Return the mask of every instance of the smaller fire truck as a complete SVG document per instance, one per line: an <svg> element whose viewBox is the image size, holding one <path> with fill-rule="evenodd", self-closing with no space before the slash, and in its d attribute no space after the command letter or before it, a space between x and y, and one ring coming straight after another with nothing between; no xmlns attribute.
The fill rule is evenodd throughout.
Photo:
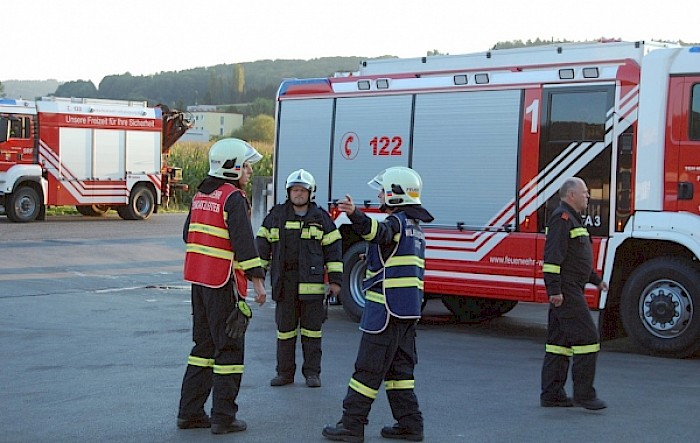
<svg viewBox="0 0 700 443"><path fill-rule="evenodd" d="M27 222L44 219L47 206L75 206L80 213L87 216L100 216L110 209L115 209L121 218L128 220L144 220L156 211L159 204L167 202L173 188L182 187L182 170L168 165L169 150L191 125L183 113L169 110L165 105L149 107L145 101L135 101L48 97L36 101L9 99L0 99L0 209L12 222Z"/></svg>

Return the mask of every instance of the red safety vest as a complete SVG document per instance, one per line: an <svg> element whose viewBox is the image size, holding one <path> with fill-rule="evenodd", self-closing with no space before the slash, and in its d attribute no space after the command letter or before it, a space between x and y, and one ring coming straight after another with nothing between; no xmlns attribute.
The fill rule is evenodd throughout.
<svg viewBox="0 0 700 443"><path fill-rule="evenodd" d="M235 269L235 260L225 216L224 204L234 192L244 192L232 184L226 183L210 194L196 193L193 199L190 212L190 220L187 237L187 243L184 268L184 280L190 282L213 288L220 288L227 283L234 268L236 282L239 293L242 297L246 297L247 287L247 281L243 269Z"/></svg>

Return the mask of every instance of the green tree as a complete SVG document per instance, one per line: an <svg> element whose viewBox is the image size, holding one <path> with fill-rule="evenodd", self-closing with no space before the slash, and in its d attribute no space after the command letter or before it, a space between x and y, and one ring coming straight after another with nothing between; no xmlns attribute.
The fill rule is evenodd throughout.
<svg viewBox="0 0 700 443"><path fill-rule="evenodd" d="M245 91L245 72L244 68L242 64L236 63L233 68L233 77L232 84L234 93L233 98L234 98L234 102L239 100L243 95Z"/></svg>
<svg viewBox="0 0 700 443"><path fill-rule="evenodd" d="M99 97L97 89L92 81L79 80L75 81L67 82L61 85L56 89L55 96L62 97L98 98Z"/></svg>
<svg viewBox="0 0 700 443"><path fill-rule="evenodd" d="M274 116L275 108L275 100L259 97L244 109L244 115L251 118L260 115L265 115Z"/></svg>
<svg viewBox="0 0 700 443"><path fill-rule="evenodd" d="M5 97L4 88L3 84L2 83L1 81L0 84L0 97Z"/></svg>
<svg viewBox="0 0 700 443"><path fill-rule="evenodd" d="M538 46L555 44L560 43L572 43L574 42L564 39L555 39L543 40L538 37L534 40L529 39L524 42L521 40L515 40L502 42L498 42L490 49L506 49L526 47L533 46Z"/></svg>
<svg viewBox="0 0 700 443"><path fill-rule="evenodd" d="M263 114L274 117L275 113L275 100L261 97L256 97L253 102L254 103L226 106L222 107L223 112L237 113L243 115L245 119L254 117Z"/></svg>
<svg viewBox="0 0 700 443"><path fill-rule="evenodd" d="M225 93L223 80L221 76L215 70L211 70L209 80L208 91L205 97L206 102L203 104L207 104L216 105L221 104Z"/></svg>
<svg viewBox="0 0 700 443"><path fill-rule="evenodd" d="M271 116L262 114L251 118L245 119L244 123L242 127L232 132L231 136L237 138L249 141L273 142L274 137L275 123L274 118Z"/></svg>

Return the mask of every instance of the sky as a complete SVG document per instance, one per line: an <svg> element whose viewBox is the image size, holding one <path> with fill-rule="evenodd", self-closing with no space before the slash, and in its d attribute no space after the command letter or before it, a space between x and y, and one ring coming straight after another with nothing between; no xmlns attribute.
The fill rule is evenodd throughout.
<svg viewBox="0 0 700 443"><path fill-rule="evenodd" d="M0 82L10 80L92 80L96 87L104 76L121 74L146 75L224 64L240 63L268 59L309 59L334 56L375 57L385 55L420 57L433 50L452 55L486 51L500 41L546 39L589 40L600 38L620 38L627 41L656 40L700 42L700 2L668 0L651 9L648 2L621 0L554 1L546 0L517 1L513 0L354 0L350 1L316 0L170 0L157 2L152 0L24 0L2 14L3 57L0 63Z"/></svg>

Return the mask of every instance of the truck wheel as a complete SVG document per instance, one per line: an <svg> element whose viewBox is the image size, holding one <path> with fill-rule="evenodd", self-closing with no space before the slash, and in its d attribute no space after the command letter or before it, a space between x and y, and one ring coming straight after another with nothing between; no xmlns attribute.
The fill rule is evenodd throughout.
<svg viewBox="0 0 700 443"><path fill-rule="evenodd" d="M474 297L455 295L442 295L442 301L444 306L457 317L458 321L468 323L475 323L480 322L501 316L513 309L517 305L518 301L492 299L480 297Z"/></svg>
<svg viewBox="0 0 700 443"><path fill-rule="evenodd" d="M345 253L343 257L343 280L340 293L340 297L343 308L346 313L353 321L358 322L360 321L365 304L364 292L362 289L362 283L365 276L366 268L366 263L364 259L367 244L364 242L358 242L351 246Z"/></svg>
<svg viewBox="0 0 700 443"><path fill-rule="evenodd" d="M76 210L81 214L85 216L95 217L102 216L111 208L107 205L76 205Z"/></svg>
<svg viewBox="0 0 700 443"><path fill-rule="evenodd" d="M651 353L681 358L690 356L700 348L700 269L687 260L674 257L659 257L645 263L635 270L625 284L623 289L620 308L621 318L626 332L636 343Z"/></svg>
<svg viewBox="0 0 700 443"><path fill-rule="evenodd" d="M42 203L36 190L29 186L21 186L14 191L9 197L6 207L6 213L9 220L15 222L30 222L36 220L41 211Z"/></svg>
<svg viewBox="0 0 700 443"><path fill-rule="evenodd" d="M148 186L142 185L138 185L133 188L129 199L129 203L125 206L120 206L116 208L120 217L125 220L143 220L148 218L153 213L155 205L155 197L152 191Z"/></svg>

